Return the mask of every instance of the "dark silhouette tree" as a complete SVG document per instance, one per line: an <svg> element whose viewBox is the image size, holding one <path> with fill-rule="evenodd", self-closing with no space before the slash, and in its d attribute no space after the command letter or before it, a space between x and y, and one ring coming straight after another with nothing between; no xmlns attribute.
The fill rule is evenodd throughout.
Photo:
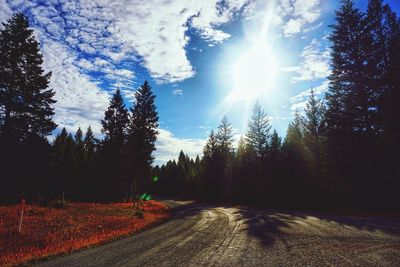
<svg viewBox="0 0 400 267"><path fill-rule="evenodd" d="M102 144L101 160L105 163L101 165L105 168L102 176L103 184L104 197L110 200L121 200L125 195L127 186L126 181L125 160L125 146L127 139L127 127L129 122L128 111L125 106L120 90L117 89L112 98L109 106L105 114L104 118L101 122L102 126L101 130L105 137Z"/></svg>
<svg viewBox="0 0 400 267"><path fill-rule="evenodd" d="M46 176L49 169L50 148L45 136L51 133L56 126L52 119L54 113L52 105L56 102L53 98L54 94L53 90L48 88L51 73L45 73L42 67L43 60L39 49L39 45L34 36L33 30L29 28L28 18L21 13L17 13L8 20L0 31L0 144L1 148L0 159L2 172L0 185L5 191L7 198L14 199L23 194L29 196L40 192L47 182L41 179Z"/></svg>
<svg viewBox="0 0 400 267"><path fill-rule="evenodd" d="M391 199L386 205L397 202L399 202L400 199L393 196L399 195L399 191L393 188L400 188L400 168L398 164L400 160L400 142L398 136L400 136L400 124L398 119L400 95L399 90L400 78L398 74L400 70L400 56L398 52L400 48L400 29L399 20L396 15L387 4L383 4L382 0L369 0L366 17L367 31L369 39L368 59L367 69L369 86L374 93L375 107L372 109L375 111L374 132L379 148L374 151L376 157L372 157L375 164L375 169L379 169L373 178L371 178L371 187L375 194L381 195L380 200ZM379 186L377 186L376 180L376 176L381 176ZM378 206L383 206L381 202ZM375 203L379 201L375 199Z"/></svg>
<svg viewBox="0 0 400 267"><path fill-rule="evenodd" d="M83 141L85 154L85 161L89 162L93 162L94 160L96 150L96 146L98 142L98 141L95 137L91 128L89 125L86 131L85 136Z"/></svg>
<svg viewBox="0 0 400 267"><path fill-rule="evenodd" d="M76 151L76 144L74 139L72 135L64 128L63 128L61 132L57 135L53 143L53 156L55 171L58 177L56 185L56 193L63 196L68 199L76 199L76 190L78 186L76 182L77 180L77 169L76 162L77 164Z"/></svg>
<svg viewBox="0 0 400 267"><path fill-rule="evenodd" d="M129 193L130 197L135 197L138 193L146 190L150 179L151 166L154 160L153 152L155 149L155 143L158 133L157 129L159 125L158 122L158 114L156 110L155 100L155 96L146 80L144 83L135 94L136 101L135 105L131 110L131 115L129 125L128 145L129 149L128 155L129 163Z"/></svg>
<svg viewBox="0 0 400 267"><path fill-rule="evenodd" d="M287 133L282 147L283 151L283 163L284 172L283 177L281 180L281 189L280 193L290 197L282 200L281 205L292 206L298 206L303 205L307 201L307 197L308 190L305 184L307 174L306 171L304 157L304 132L301 115L296 110L294 118L288 127ZM297 201L293 203L289 203L291 199L296 199Z"/></svg>
<svg viewBox="0 0 400 267"><path fill-rule="evenodd" d="M88 126L83 140L84 150L84 156L82 173L83 181L83 188L86 193L82 195L82 200L88 200L92 201L97 200L101 200L98 195L101 194L102 189L99 183L99 179L103 174L99 171L102 171L102 167L98 166L99 162L99 158L97 152L97 146L99 142L95 137L91 128L91 126Z"/></svg>
<svg viewBox="0 0 400 267"><path fill-rule="evenodd" d="M316 97L314 93L313 89L311 89L310 96L305 109L305 114L302 121L304 132L304 140L305 158L307 162L309 168L310 174L313 178L315 180L314 183L318 183L322 179L322 175L324 166L323 161L325 161L324 155L325 133L325 108L321 100Z"/></svg>
<svg viewBox="0 0 400 267"><path fill-rule="evenodd" d="M218 141L216 136L212 130L206 143L203 149L203 168L204 170L202 182L203 184L202 196L209 199L214 199L218 197L221 192L220 182L221 178L221 158Z"/></svg>
<svg viewBox="0 0 400 267"><path fill-rule="evenodd" d="M3 23L4 28L0 32L0 129L1 135L9 141L20 142L24 142L32 135L44 138L54 130L56 126L52 119L54 112L51 106L56 102L53 98L54 94L53 90L48 88L51 73L45 73L42 67L43 61L39 48L39 44L35 39L32 29L29 29L28 18L21 13L17 13L5 23Z"/></svg>
<svg viewBox="0 0 400 267"><path fill-rule="evenodd" d="M219 172L215 178L215 182L216 190L220 192L214 196L221 199L229 199L232 193L230 189L232 184L233 150L234 150L232 145L233 139L232 127L226 116L224 116L221 121L217 129L216 138L218 150L216 161L219 166L218 168Z"/></svg>
<svg viewBox="0 0 400 267"><path fill-rule="evenodd" d="M105 142L109 142L112 146L119 146L119 148L124 144L126 140L126 136L127 126L129 122L128 111L125 106L121 93L119 89L117 89L114 94L110 102L110 104L105 114L104 120L101 121L102 127L101 131L105 136Z"/></svg>
<svg viewBox="0 0 400 267"><path fill-rule="evenodd" d="M267 155L269 150L270 138L271 137L270 130L271 128L269 120L264 110L257 101L254 107L249 123L249 128L246 137L247 146L249 154L248 154L250 166L247 178L250 185L250 190L247 194L255 195L257 199L265 200L263 198L268 196L272 191L272 177L268 174L266 172L270 167L267 161Z"/></svg>

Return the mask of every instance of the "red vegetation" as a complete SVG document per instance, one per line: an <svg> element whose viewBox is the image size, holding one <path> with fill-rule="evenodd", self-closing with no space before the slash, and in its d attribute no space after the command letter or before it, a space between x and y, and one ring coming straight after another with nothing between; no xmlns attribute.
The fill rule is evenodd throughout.
<svg viewBox="0 0 400 267"><path fill-rule="evenodd" d="M142 229L169 216L168 208L164 204L153 201L145 201L143 205L144 214L143 218L136 217L131 203L103 204L73 203L66 209L49 208L26 205L21 234L18 232L19 210L19 206L0 206L0 265L17 265L28 261L62 253L69 252L85 247L101 243L107 240L132 233Z"/></svg>

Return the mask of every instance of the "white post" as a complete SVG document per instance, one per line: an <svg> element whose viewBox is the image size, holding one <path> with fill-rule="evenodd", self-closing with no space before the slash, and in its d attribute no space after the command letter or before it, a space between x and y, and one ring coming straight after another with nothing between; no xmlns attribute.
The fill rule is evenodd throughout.
<svg viewBox="0 0 400 267"><path fill-rule="evenodd" d="M22 199L21 202L21 204L20 217L18 229L18 233L21 233L22 227L23 216L24 214L25 199Z"/></svg>

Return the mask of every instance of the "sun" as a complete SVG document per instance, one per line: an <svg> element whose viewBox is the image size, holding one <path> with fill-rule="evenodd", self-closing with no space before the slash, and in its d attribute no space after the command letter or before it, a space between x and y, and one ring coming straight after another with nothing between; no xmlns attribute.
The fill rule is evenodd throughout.
<svg viewBox="0 0 400 267"><path fill-rule="evenodd" d="M264 44L255 45L240 56L235 63L233 69L233 74L234 88L230 95L231 100L237 101L240 100L254 100L272 89L274 89L277 70L275 59L268 45Z"/></svg>

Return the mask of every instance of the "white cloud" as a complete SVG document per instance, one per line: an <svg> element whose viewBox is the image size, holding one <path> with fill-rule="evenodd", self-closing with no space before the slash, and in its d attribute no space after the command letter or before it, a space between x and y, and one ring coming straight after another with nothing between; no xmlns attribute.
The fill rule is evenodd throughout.
<svg viewBox="0 0 400 267"><path fill-rule="evenodd" d="M173 91L172 94L175 95L183 95L183 90L181 89L177 89Z"/></svg>
<svg viewBox="0 0 400 267"><path fill-rule="evenodd" d="M301 31L302 23L300 20L294 19L290 19L283 27L283 31L285 36L289 36L294 34L302 32Z"/></svg>
<svg viewBox="0 0 400 267"><path fill-rule="evenodd" d="M55 98L57 102L55 105L55 120L59 127L65 127L70 131L75 131L80 126L85 130L90 124L94 132L100 134L100 120L104 117L104 112L108 105L109 100L109 96L106 92L101 90L95 83L91 82L89 77L84 74L80 73L79 68L74 65L76 58L74 54L66 47L58 43L51 40L45 40L42 44L42 52L45 59L44 64L45 71L52 71L52 76L50 86L56 93Z"/></svg>
<svg viewBox="0 0 400 267"><path fill-rule="evenodd" d="M315 22L319 18L321 14L321 10L318 8L321 1L317 0L280 0L280 4L278 8L281 16L285 22L282 29L284 36L289 37L302 32L305 30L304 28L307 24Z"/></svg>
<svg viewBox="0 0 400 267"><path fill-rule="evenodd" d="M200 139L178 138L173 135L173 133L168 130L160 128L158 138L157 137L155 156L156 160L156 164L162 164L172 159L176 159L178 156L180 151L183 150L185 154L187 154L194 159L197 155L201 156L204 144L205 144L206 140Z"/></svg>
<svg viewBox="0 0 400 267"><path fill-rule="evenodd" d="M128 88L122 88L121 91L124 97L127 101L131 103L135 103L136 102L136 98L135 95L136 91Z"/></svg>
<svg viewBox="0 0 400 267"><path fill-rule="evenodd" d="M322 84L317 87L313 88L311 88L300 93L295 96L290 98L291 106L291 110L293 111L298 110L296 111L302 112L306 106L307 103L311 94L311 90L313 90L316 97L323 98L324 94L328 90L329 86L329 80L325 80Z"/></svg>
<svg viewBox="0 0 400 267"><path fill-rule="evenodd" d="M303 50L300 56L302 60L300 66L297 66L285 68L286 71L293 71L297 73L297 76L293 77L292 81L295 82L302 81L306 81L318 79L325 78L330 75L330 50L315 39L313 39L310 45L306 46Z"/></svg>
<svg viewBox="0 0 400 267"><path fill-rule="evenodd" d="M110 1L102 0L54 1L38 4L38 0L26 1L12 1L7 3L2 0L0 18L9 16L9 9L22 10L27 14L32 14L34 25L46 30L45 37L67 44L70 48L81 52L88 56L100 56L110 59L114 65L125 59L139 60L142 65L147 68L152 77L161 82L172 82L181 81L191 77L196 73L186 54L186 49L189 39L187 31L191 27L206 41L213 44L221 43L231 35L217 28L232 20L250 0L221 0L199 1L195 0L177 1L150 0L146 1L132 0L120 0Z"/></svg>
<svg viewBox="0 0 400 267"><path fill-rule="evenodd" d="M9 18L10 18L13 12L7 4L5 0L0 0L0 22L4 22ZM0 25L0 28L2 28L2 25Z"/></svg>

